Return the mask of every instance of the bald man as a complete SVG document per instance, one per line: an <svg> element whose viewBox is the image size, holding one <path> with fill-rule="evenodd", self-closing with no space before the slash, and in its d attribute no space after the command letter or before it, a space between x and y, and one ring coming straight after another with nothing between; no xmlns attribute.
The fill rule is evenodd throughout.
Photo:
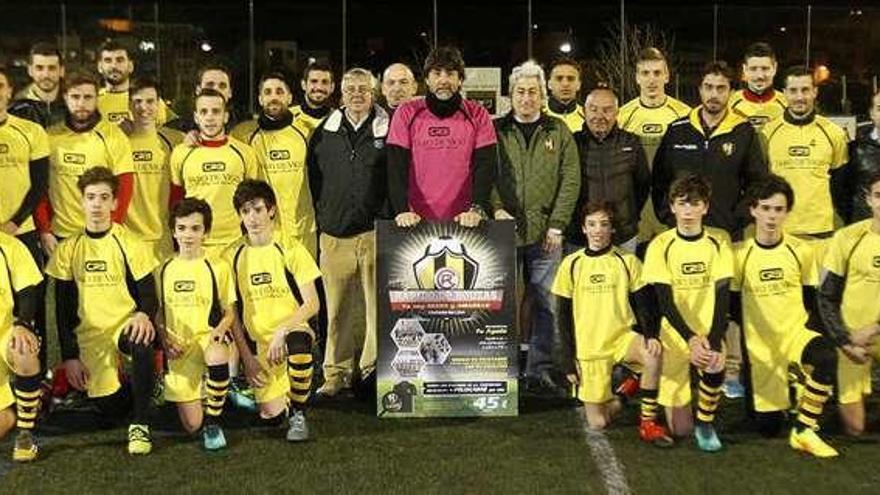
<svg viewBox="0 0 880 495"><path fill-rule="evenodd" d="M385 107L391 115L399 105L413 98L416 94L418 88L418 84L411 69L406 65L402 63L393 63L387 67L383 73L382 82L382 93L385 99Z"/></svg>

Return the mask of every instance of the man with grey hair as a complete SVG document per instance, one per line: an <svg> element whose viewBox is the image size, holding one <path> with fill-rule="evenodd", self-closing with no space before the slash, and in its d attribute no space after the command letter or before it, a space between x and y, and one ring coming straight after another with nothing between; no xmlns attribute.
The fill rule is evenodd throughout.
<svg viewBox="0 0 880 495"><path fill-rule="evenodd" d="M393 63L387 67L383 73L381 89L385 102L384 108L392 115L398 106L403 103L412 99L416 94L418 88L418 84L412 71L408 66L402 63Z"/></svg>
<svg viewBox="0 0 880 495"><path fill-rule="evenodd" d="M531 60L513 69L508 82L513 111L495 121L501 159L501 164L494 203L494 216L496 220L513 219L517 224L517 264L524 278L525 292L523 314L530 315L521 327L523 351L528 344L525 374L528 387L555 388L551 376L554 327L554 298L551 292L552 283L561 258L563 233L572 217L580 186L580 176L576 145L564 121L546 114L542 110L547 99L544 71Z"/></svg>
<svg viewBox="0 0 880 495"><path fill-rule="evenodd" d="M645 152L637 136L617 127L618 99L613 90L606 86L598 86L590 92L585 101L585 126L583 130L575 134L579 152L582 185L578 202L578 211L589 202L609 201L615 207L613 244L634 253L638 242L637 234L640 214L649 194L651 179ZM566 234L568 242L579 247L587 245L579 222L571 222Z"/></svg>
<svg viewBox="0 0 880 495"><path fill-rule="evenodd" d="M349 386L358 375L362 382L373 379L376 357L376 341L375 233L374 220L389 217L387 210L386 140L389 124L388 113L374 102L375 78L366 69L354 68L344 73L341 83L343 105L329 114L312 135L307 160L310 188L314 198L319 229L320 265L326 295L328 324L325 356L323 365L325 382L317 393L330 398ZM360 348L360 358L356 367L354 359ZM361 308L365 308L365 314L356 314Z"/></svg>

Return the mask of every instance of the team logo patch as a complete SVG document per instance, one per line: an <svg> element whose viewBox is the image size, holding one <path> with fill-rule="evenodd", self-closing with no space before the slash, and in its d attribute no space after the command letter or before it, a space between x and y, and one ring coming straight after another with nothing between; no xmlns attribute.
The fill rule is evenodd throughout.
<svg viewBox="0 0 880 495"><path fill-rule="evenodd" d="M8 153L9 149L8 145L0 143L0 154L4 154Z"/></svg>
<svg viewBox="0 0 880 495"><path fill-rule="evenodd" d="M206 162L202 164L202 170L205 172L221 172L226 170L226 166L224 162Z"/></svg>
<svg viewBox="0 0 880 495"><path fill-rule="evenodd" d="M790 146L788 149L789 156L794 157L805 157L810 156L811 152L810 148L807 146Z"/></svg>
<svg viewBox="0 0 880 495"><path fill-rule="evenodd" d="M554 141L552 138L553 137L549 137L545 140L544 144L545 148L546 151L551 152L554 150L555 146Z"/></svg>
<svg viewBox="0 0 880 495"><path fill-rule="evenodd" d="M641 129L643 134L659 134L663 132L663 127L661 124L651 123L643 124Z"/></svg>
<svg viewBox="0 0 880 495"><path fill-rule="evenodd" d="M84 165L86 162L86 155L79 153L64 153L62 156L62 162L69 164Z"/></svg>
<svg viewBox="0 0 880 495"><path fill-rule="evenodd" d="M460 242L448 236L442 236L435 240L426 248L424 256L413 264L414 273L420 289L451 290L465 290L474 289L479 269L478 263L468 255L464 245Z"/></svg>
<svg viewBox="0 0 880 495"><path fill-rule="evenodd" d="M428 127L428 136L433 137L443 137L450 136L451 132L449 127Z"/></svg>
<svg viewBox="0 0 880 495"><path fill-rule="evenodd" d="M873 256L872 264L874 268L880 268L880 256L875 256L874 258Z"/></svg>
<svg viewBox="0 0 880 495"><path fill-rule="evenodd" d="M604 274L594 274L589 277L589 278L590 283L597 284L605 283L606 277Z"/></svg>
<svg viewBox="0 0 880 495"><path fill-rule="evenodd" d="M726 142L722 144L721 148L724 155L730 157L734 153L735 147L734 143L732 142Z"/></svg>
<svg viewBox="0 0 880 495"><path fill-rule="evenodd" d="M152 152L148 150L140 150L138 151L134 151L132 157L133 155L133 161L151 161L153 157Z"/></svg>
<svg viewBox="0 0 880 495"><path fill-rule="evenodd" d="M115 123L123 120L127 118L129 114L127 113L129 112L111 112L108 116L108 120L111 122Z"/></svg>
<svg viewBox="0 0 880 495"><path fill-rule="evenodd" d="M690 262L688 263L683 263L681 266L681 273L687 275L705 273L706 271L706 266L704 262Z"/></svg>
<svg viewBox="0 0 880 495"><path fill-rule="evenodd" d="M779 268L771 268L759 271L759 279L764 282L779 280L782 280L784 275L783 269Z"/></svg>
<svg viewBox="0 0 880 495"><path fill-rule="evenodd" d="M269 158L274 161L281 160L285 160L290 159L290 154L288 150L269 150Z"/></svg>
<svg viewBox="0 0 880 495"><path fill-rule="evenodd" d="M107 262L100 260L88 260L84 262L84 272L107 272Z"/></svg>
<svg viewBox="0 0 880 495"><path fill-rule="evenodd" d="M181 280L175 282L173 288L174 292L193 292L195 289L195 281L189 280Z"/></svg>
<svg viewBox="0 0 880 495"><path fill-rule="evenodd" d="M255 273L250 276L251 284L256 286L260 285L264 285L268 284L272 282L272 275L267 272L262 272L260 273Z"/></svg>

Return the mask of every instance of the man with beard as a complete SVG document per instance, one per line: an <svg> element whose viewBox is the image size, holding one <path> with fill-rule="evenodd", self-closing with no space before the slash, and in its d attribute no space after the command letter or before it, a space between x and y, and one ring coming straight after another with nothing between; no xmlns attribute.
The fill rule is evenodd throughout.
<svg viewBox="0 0 880 495"><path fill-rule="evenodd" d="M674 217L669 206L668 194L670 185L677 178L690 173L695 173L706 177L712 188L711 202L705 224L726 231L733 240L739 240L748 221L746 193L751 184L767 174L767 165L759 137L748 121L728 110L728 102L734 73L725 62L711 62L704 68L699 89L702 104L691 111L688 116L674 121L669 127L661 143L654 160L652 198L657 218L669 226L674 225ZM729 398L741 398L746 393L738 378L742 359L738 327L732 327L726 334L727 354L727 374L724 384L724 393Z"/></svg>
<svg viewBox="0 0 880 495"><path fill-rule="evenodd" d="M548 115L562 119L566 124L571 132L577 132L582 129L585 119L583 106L577 103L577 98L581 85L580 65L571 58L563 57L553 62L550 67L548 85L550 94L545 111Z"/></svg>
<svg viewBox="0 0 880 495"><path fill-rule="evenodd" d="M100 91L98 97L98 110L103 117L114 123L118 123L131 118L129 106L129 89L131 77L134 71L134 62L128 49L120 43L112 40L100 45L97 66L98 72L103 76L105 85ZM176 117L167 107L164 101L160 100L156 118L159 126L168 121L170 117Z"/></svg>
<svg viewBox="0 0 880 495"><path fill-rule="evenodd" d="M872 213L863 196L870 186L868 182L870 177L880 172L880 92L876 92L872 97L869 109L870 120L859 124L855 140L851 142L849 151L850 161L847 166L846 181L846 191L843 196L844 200L840 213L844 221L849 224L872 217Z"/></svg>
<svg viewBox="0 0 880 495"><path fill-rule="evenodd" d="M317 393L326 396L334 396L360 376L360 383L366 383L375 369L377 345L375 263L375 236L374 221L385 216L387 183L385 142L389 121L387 113L374 103L375 78L368 70L355 67L344 74L341 81L343 107L333 111L316 130L311 140L308 156L308 169L320 227L320 266L327 300L327 342L323 365L325 382Z"/></svg>
<svg viewBox="0 0 880 495"><path fill-rule="evenodd" d="M746 87L734 93L730 100L730 109L734 112L749 120L758 130L769 121L782 116L787 104L784 95L772 87L778 66L775 54L768 43L759 42L751 45L745 51L742 67L743 76L746 83Z"/></svg>
<svg viewBox="0 0 880 495"><path fill-rule="evenodd" d="M209 256L218 255L228 245L241 236L240 220L232 202L236 188L245 178L257 178L257 162L253 149L235 138L227 136L225 128L228 121L227 102L221 93L214 89L203 88L195 100L194 119L199 128L196 147L185 142L175 147L170 158L170 165L172 188L172 198L193 197L204 200L213 207L213 226L205 242L205 249Z"/></svg>
<svg viewBox="0 0 880 495"><path fill-rule="evenodd" d="M487 110L477 102L463 99L460 92L465 73L464 62L458 49L451 47L441 47L432 51L426 59L424 69L428 91L426 98L409 101L401 106L395 114L388 136L388 152L389 194L397 225L404 227L414 226L422 219L439 222L455 220L465 227L475 227L485 218L490 206L490 195L498 165L495 130Z"/></svg>
<svg viewBox="0 0 880 495"><path fill-rule="evenodd" d="M60 93L60 83L64 75L64 67L60 52L53 44L41 42L34 44L30 50L27 70L32 82L16 95L16 99L9 107L9 113L16 116L33 121L46 128L64 120L65 110L65 105Z"/></svg>
<svg viewBox="0 0 880 495"><path fill-rule="evenodd" d="M221 64L212 63L201 67L198 73L195 93L197 97L204 89L211 89L221 94L227 103L226 112L228 119L225 127L227 131L233 129L241 119L233 103L232 75L229 69ZM187 114L168 123L166 126L185 133L191 133L198 130L198 126L192 114ZM193 133L192 139L194 145L197 136Z"/></svg>
<svg viewBox="0 0 880 495"><path fill-rule="evenodd" d="M585 103L586 124L584 130L575 134L580 156L581 183L580 196L576 211L580 212L587 203L609 201L614 205L614 224L613 243L625 250L634 253L637 246L639 215L648 197L651 183L651 178L645 154L637 136L617 127L618 98L609 87L597 87L588 94ZM587 246L582 227L574 221L569 224L566 240L579 246Z"/></svg>
<svg viewBox="0 0 880 495"><path fill-rule="evenodd" d="M790 233L809 239L822 240L830 238L834 229L834 212L843 203L844 167L848 160L847 135L843 129L826 118L816 114L815 106L818 90L811 72L803 67L794 67L786 71L784 93L790 104L783 115L765 125L762 130L765 139L770 170L786 179L791 185L798 199L791 211L786 227ZM819 241L819 253L823 243Z"/></svg>
<svg viewBox="0 0 880 495"><path fill-rule="evenodd" d="M290 108L295 120L301 120L311 133L332 110L330 98L335 90L335 84L333 78L333 69L329 64L321 62L313 62L307 66L303 74L301 85L304 96L304 103Z"/></svg>
<svg viewBox="0 0 880 495"><path fill-rule="evenodd" d="M399 105L414 98L418 89L418 84L412 71L408 66L402 63L395 63L388 66L383 73L381 90L385 100L384 108L391 116Z"/></svg>
<svg viewBox="0 0 880 495"><path fill-rule="evenodd" d="M261 78L258 87L258 100L262 110L256 121L243 122L234 128L232 135L252 146L256 154L260 177L270 184L275 192L277 203L277 220L283 235L296 238L316 258L316 222L308 180L306 166L309 130L301 119L295 119L289 109L292 99L292 91L281 73L268 73Z"/></svg>
<svg viewBox="0 0 880 495"><path fill-rule="evenodd" d="M78 234L84 226L85 219L81 199L81 192L77 186L77 180L87 170L96 166L106 166L118 177L119 186L115 196L117 205L112 215L113 222L121 223L125 218L132 195L134 182L131 147L127 138L116 125L101 117L97 110L98 81L93 77L85 73L73 75L66 80L64 96L67 109L65 121L52 126L48 131L50 150L48 196L38 205L34 217L41 234L41 243L47 254L51 255L60 240Z"/></svg>

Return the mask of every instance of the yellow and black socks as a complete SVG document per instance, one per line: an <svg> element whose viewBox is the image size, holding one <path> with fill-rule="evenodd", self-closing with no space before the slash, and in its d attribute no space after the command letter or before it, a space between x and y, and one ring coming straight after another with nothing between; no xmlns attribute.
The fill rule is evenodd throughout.
<svg viewBox="0 0 880 495"><path fill-rule="evenodd" d="M208 377L206 383L205 421L210 424L214 424L218 423L224 407L225 402L230 386L230 372L228 364L208 365Z"/></svg>
<svg viewBox="0 0 880 495"><path fill-rule="evenodd" d="M651 390L641 389L640 392L641 397L640 400L640 422L655 421L657 417L659 407L657 402L658 390L656 389Z"/></svg>
<svg viewBox="0 0 880 495"><path fill-rule="evenodd" d="M798 412L795 427L798 432L806 428L817 429L819 420L824 410L825 404L833 393L833 385L837 368L837 352L833 345L826 338L821 337L812 339L802 352L802 363L809 368L804 381L803 393L798 406Z"/></svg>
<svg viewBox="0 0 880 495"><path fill-rule="evenodd" d="M14 392L16 403L16 426L21 431L32 431L35 427L37 416L39 412L41 395L40 384L41 383L40 374L30 376L25 376L15 375L14 380Z"/></svg>
<svg viewBox="0 0 880 495"><path fill-rule="evenodd" d="M706 423L711 424L715 418L715 414L719 404L722 393L722 386L725 376L723 371L711 374L700 371L697 411L696 420L701 423Z"/></svg>
<svg viewBox="0 0 880 495"><path fill-rule="evenodd" d="M311 392L313 369L313 359L311 351L312 345L312 337L305 331L295 331L288 334L286 338L288 353L287 369L290 380L290 398L294 409L304 410Z"/></svg>

